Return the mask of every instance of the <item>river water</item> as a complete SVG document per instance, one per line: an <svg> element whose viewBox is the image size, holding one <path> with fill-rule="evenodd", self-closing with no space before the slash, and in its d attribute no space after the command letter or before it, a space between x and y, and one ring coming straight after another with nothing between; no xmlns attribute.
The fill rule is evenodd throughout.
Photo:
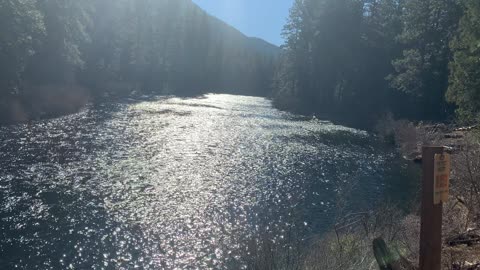
<svg viewBox="0 0 480 270"><path fill-rule="evenodd" d="M409 199L416 186L415 172L390 149L365 132L306 117L297 116L273 109L269 100L253 97L211 94L200 98L151 97L133 98L119 102L93 105L79 113L59 118L18 125L0 127L0 269L244 269L258 240L285 247L291 245L293 234L296 242L305 242L328 229L335 218L338 194L348 189L347 209L372 210L387 200L399 203Z"/></svg>

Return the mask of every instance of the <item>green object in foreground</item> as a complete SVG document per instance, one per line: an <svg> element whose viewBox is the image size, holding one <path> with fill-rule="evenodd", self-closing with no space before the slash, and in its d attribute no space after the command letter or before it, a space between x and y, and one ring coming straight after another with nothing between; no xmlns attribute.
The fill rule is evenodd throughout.
<svg viewBox="0 0 480 270"><path fill-rule="evenodd" d="M395 265L397 265L399 260L400 260L400 256L396 252L392 252L388 247L385 242L382 238L377 238L373 240L373 245L374 255L381 270L396 270Z"/></svg>

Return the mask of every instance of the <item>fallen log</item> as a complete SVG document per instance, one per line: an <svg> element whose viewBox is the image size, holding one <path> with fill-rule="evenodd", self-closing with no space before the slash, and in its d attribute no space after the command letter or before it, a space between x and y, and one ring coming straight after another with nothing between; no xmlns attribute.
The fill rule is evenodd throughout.
<svg viewBox="0 0 480 270"><path fill-rule="evenodd" d="M472 232L467 232L447 239L447 243L449 246L453 246L464 245L471 246L480 243L480 235Z"/></svg>

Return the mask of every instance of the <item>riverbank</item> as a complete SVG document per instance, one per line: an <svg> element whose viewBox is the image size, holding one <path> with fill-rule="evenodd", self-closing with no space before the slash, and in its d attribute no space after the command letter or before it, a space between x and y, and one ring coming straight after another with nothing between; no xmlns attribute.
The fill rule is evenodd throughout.
<svg viewBox="0 0 480 270"><path fill-rule="evenodd" d="M143 96L173 96L184 98L198 97L207 93L199 90L193 91L178 91L173 95L171 90L165 89L150 91L143 89L140 84L127 82L115 81L109 81L96 85L66 84L32 85L27 83L22 86L22 95L13 95L0 100L0 125L6 125L22 123L35 120L54 118L76 113L89 104L93 103L112 102L120 102L127 98L131 98L138 99Z"/></svg>
<svg viewBox="0 0 480 270"><path fill-rule="evenodd" d="M92 100L92 95L89 90L76 84L52 84L50 85L25 85L21 95L6 97L0 102L0 125L13 124L42 119L53 118L78 112L82 108Z"/></svg>
<svg viewBox="0 0 480 270"><path fill-rule="evenodd" d="M416 162L422 162L421 150L424 145L436 145L445 146L452 156L452 173L450 181L451 188L449 202L444 205L443 212L444 219L443 224L443 261L444 269L460 269L465 270L480 269L480 135L480 130L478 126L466 126L438 124L427 124L423 123L415 124L401 121L394 124L394 134L396 145L402 155L407 159ZM419 213L414 213L417 217Z"/></svg>
<svg viewBox="0 0 480 270"><path fill-rule="evenodd" d="M423 145L445 145L452 155L452 173L450 198L443 208L443 231L442 270L473 270L480 269L480 139L478 127L471 126L465 127L454 125L416 123L394 120L378 124L377 133L382 140L395 146L402 157L412 163L420 164L422 162L421 151ZM299 269L319 270L328 269L378 269L378 264L373 249L373 242L380 238L386 241L391 257L382 259L392 262L392 258L398 261L396 269L407 269L416 270L419 263L420 215L420 194L421 188L419 179L417 193L405 212L399 209L405 209L405 205L397 205L386 202L376 210L357 213L346 212L337 216L335 224L328 233L312 243L300 257ZM340 196L339 201L345 200L351 195L347 193Z"/></svg>
<svg viewBox="0 0 480 270"><path fill-rule="evenodd" d="M320 165L331 159L337 164L355 164L360 161L365 165L361 168L374 167L385 161L384 157L379 157L377 161L372 161L370 147L378 146L377 142L364 149L361 145L368 142L365 137L352 134L345 139L345 131L332 134L318 127L320 121L307 121L301 125L307 125L309 131L315 130L317 135L310 139L311 132L291 137L280 145L284 148L295 140L301 139L291 147L287 155L281 158L282 165L287 158L297 157L294 153L307 145L305 158L301 158L302 164L292 160L289 166L293 166L288 171L298 170L313 174L308 179L317 179L312 185L319 189L310 195L312 206L306 207L311 211L308 217L316 217L325 211L338 212L337 217L330 228L319 240L307 241L313 245L305 247L305 241L299 241L298 250L293 251L287 250L287 255L279 251L280 261L284 261L289 265L297 264L297 269L331 269L340 265L344 269L369 269L376 264L372 248L372 241L379 236L384 237L389 246L393 246L399 250L399 254L415 265L417 259L420 221L418 213L419 207L418 200L412 200L411 206L388 205L388 201L378 209L370 209L366 212L352 213L342 211L341 206L335 206L334 196L325 196L320 199L315 195L325 191L321 188L323 184L330 190L334 189L331 185L331 179L336 179L340 173L333 168L326 170ZM102 130L99 134L110 134L114 137L108 139L109 143L120 134L129 134L126 129L137 136L142 137L146 134L152 134L145 137L155 141L139 148L137 153L141 158L145 155L152 157L164 152L164 147L151 153L147 150L153 146L164 145L166 139L170 138L178 129L193 128L200 128L201 134L205 133L205 141L211 142L211 128L225 121L214 121L204 130L197 124L205 121L203 114L208 112L208 115L217 114L222 120L224 116L227 123L236 123L228 129L221 128L220 130L232 130L240 128L237 124L256 116L251 112L264 113L269 117L260 118L258 126L268 127L269 132L265 142L259 145L269 144L272 140L271 132L278 130L281 139L285 136L285 127L291 127L296 133L304 131L298 127L298 122L290 122L282 118L282 113L269 110L269 101L256 98L219 95L212 95L200 100L185 100L174 98L169 102L156 104L154 100L124 110L114 122L122 126L115 131ZM445 238L445 258L459 264L475 263L477 245L467 246L468 242L462 242L462 238L467 238L476 233L474 229L477 223L478 203L464 194L469 194L471 185L466 176L468 171L464 169L455 171L462 180L454 184L455 193L452 192L452 199L446 207L444 232ZM453 149L458 149L454 154L467 153L470 157L480 156L471 147L469 152L459 151L474 143L467 144L463 142L475 132L473 128L463 129L455 126L415 124L405 121L399 121L390 124L392 132L383 132L383 141L392 143L405 158L412 162L419 162L418 156L419 150L423 144L437 144L446 145ZM67 145L83 141L78 134L85 136L84 141L88 141L89 135L98 133L97 129L90 129L79 132L75 131L65 138ZM263 264L255 261L254 265L274 265L270 260L277 257L276 250L271 250L262 255L263 251L256 255ZM222 112L230 109L233 103L236 107L235 113L240 107L242 113L238 116L237 120L232 122L231 115L227 118ZM67 130L75 130L77 125L81 128L97 122L98 120L83 122L79 125L77 120L67 124ZM346 172L347 168L342 169L349 186L360 171L354 170ZM345 186L345 191L337 197L344 200L352 200L356 194L349 193L349 189ZM272 235L265 234L264 244L268 246L261 248L272 249L279 248L271 243ZM246 122L242 132L235 132L236 136L252 133L252 126L250 122ZM251 145L255 145L262 136L251 139L248 147L244 146L240 147L233 146L229 149L251 149ZM378 183L365 189L370 191L384 184L388 176L378 177ZM355 155L351 161L347 161L353 153L345 153L337 155L338 151L349 150L367 151ZM318 152L307 154L314 150L319 151L325 147L333 147L331 152ZM239 160L252 154L252 149L238 155ZM257 167L261 165L250 165L240 172L241 176L252 167ZM308 226L315 221L307 220L306 225L302 222L294 226ZM72 145L67 153L79 151L78 147ZM170 153L178 150L178 144L174 142ZM373 171L369 171L366 178L376 178ZM149 164L150 158L138 164L144 168L144 164ZM229 147L221 146L216 151L225 151ZM171 157L166 155L165 162L172 162ZM163 134L162 140L157 141L158 133ZM95 166L104 162L99 161L87 166ZM178 157L179 165L183 164L183 157ZM372 195L368 195L357 202L367 200ZM271 181L278 181L280 176L276 175ZM60 144L56 142L51 144L58 147L66 144ZM252 157L246 159L253 162L258 158ZM329 128L339 128L343 131L343 127L335 127L327 124ZM133 178L132 183L136 185L139 180ZM157 128L149 129L152 124L157 124ZM348 146L343 149L344 142L348 140ZM315 172L326 172L326 175L315 174ZM454 194L463 194L459 200ZM128 121L122 122L123 117L129 117ZM78 170L83 170L86 166L79 166ZM255 238L255 246L261 240ZM281 201L289 202L288 196ZM102 139L104 135L92 137ZM70 158L70 156L59 158L62 160ZM145 124L138 126L138 120ZM37 127L37 134L43 128ZM274 171L281 172L281 166ZM162 133L169 127L170 132ZM129 179L130 171L124 178ZM233 156L230 152L223 156ZM136 194L144 195L144 190ZM159 114L165 114L165 117L158 117ZM66 151L62 149L57 150L61 153ZM84 147L93 147L86 143ZM406 184L401 182L398 188ZM330 207L338 209L328 211ZM158 163L151 163L157 168ZM91 149L103 148L96 146ZM178 120L172 122L172 117ZM278 119L273 121L263 119ZM401 165L393 167L400 169ZM468 268L453 268L463 270ZM75 138L72 142L68 138ZM258 151L264 149L259 146ZM464 166L466 162L458 164ZM218 167L218 163L211 166ZM86 119L77 119L82 122ZM223 137L232 137L228 134ZM89 117L96 114L92 112ZM142 181L147 181L141 176ZM187 141L193 141L189 137ZM165 125L164 121L170 122ZM133 144L129 141L128 146ZM268 154L259 154L263 156Z"/></svg>
<svg viewBox="0 0 480 270"><path fill-rule="evenodd" d="M380 123L378 128L379 134L384 140L391 141L396 147L401 155L407 160L418 163L422 162L421 150L424 145L443 145L452 156L452 173L450 181L450 194L449 202L443 205L443 269L460 269L465 270L480 269L480 139L479 126L467 126L439 124L414 123L406 121L391 121L387 123ZM420 202L416 202L416 206L404 220L413 219L420 220L419 213ZM415 264L419 262L415 253L405 254L407 258ZM419 222L413 225L411 231L415 231L419 240Z"/></svg>

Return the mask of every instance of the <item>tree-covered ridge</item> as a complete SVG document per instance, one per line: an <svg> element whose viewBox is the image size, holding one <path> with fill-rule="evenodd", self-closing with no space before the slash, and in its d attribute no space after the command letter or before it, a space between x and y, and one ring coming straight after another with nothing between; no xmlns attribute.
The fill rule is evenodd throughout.
<svg viewBox="0 0 480 270"><path fill-rule="evenodd" d="M459 116L476 115L480 112L479 60L479 1L472 0L296 0L291 10L289 19L284 29L285 43L281 67L276 71L274 100L277 105L284 108L305 112L325 114L370 121L387 112L392 112L399 117L419 119L442 120L451 116L457 104ZM448 95L448 104L445 97L448 88Z"/></svg>
<svg viewBox="0 0 480 270"><path fill-rule="evenodd" d="M199 94L205 91L217 91L261 95L269 94L274 65L279 49L261 40L250 38L203 11L190 0L120 0L116 1L102 0L0 0L0 107L1 118L19 120L28 119L43 113L54 113L56 107L62 114L67 104L77 107L92 97L129 93L133 90L170 94Z"/></svg>
<svg viewBox="0 0 480 270"><path fill-rule="evenodd" d="M391 112L397 117L414 119L443 120L453 116L455 110L460 118L467 121L477 121L480 114L479 40L480 4L475 0L296 0L284 29L285 43L279 60L280 49L259 39L247 37L218 19L207 14L190 0L83 0L0 0L0 119L26 120L50 113L74 111L92 97L129 93L133 90L169 94L198 94L205 91L213 91L272 96L277 107L305 113L323 114L329 117L346 118L353 122L363 121L370 124L386 112Z"/></svg>

